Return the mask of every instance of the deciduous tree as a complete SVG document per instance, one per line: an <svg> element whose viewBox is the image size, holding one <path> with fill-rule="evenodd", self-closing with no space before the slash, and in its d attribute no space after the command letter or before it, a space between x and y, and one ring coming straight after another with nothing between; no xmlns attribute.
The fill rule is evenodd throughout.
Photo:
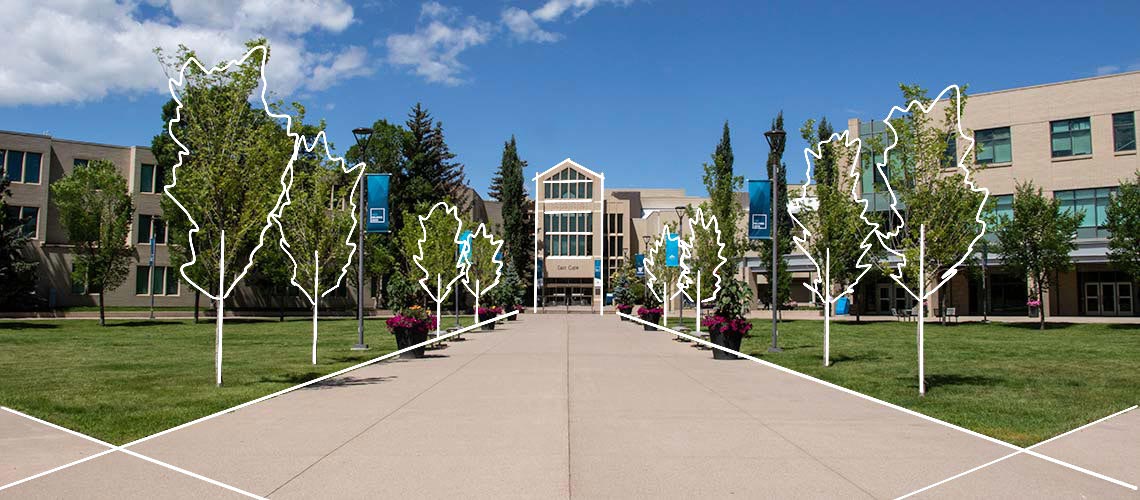
<svg viewBox="0 0 1140 500"><path fill-rule="evenodd" d="M1108 255L1110 260L1115 266L1131 275L1135 279L1140 280L1140 172L1137 172L1135 178L1131 181L1125 181L1121 183L1118 191L1110 200L1106 210L1106 229L1110 232L1108 245L1109 249Z"/></svg>
<svg viewBox="0 0 1140 500"><path fill-rule="evenodd" d="M130 265L137 257L137 252L129 245L131 222L135 211L127 182L110 161L96 160L83 167L78 167L51 186L51 194L59 213L59 219L69 243L75 247L75 264L71 279L84 283L88 290L98 293L101 325L105 325L104 295L122 284L128 276Z"/></svg>

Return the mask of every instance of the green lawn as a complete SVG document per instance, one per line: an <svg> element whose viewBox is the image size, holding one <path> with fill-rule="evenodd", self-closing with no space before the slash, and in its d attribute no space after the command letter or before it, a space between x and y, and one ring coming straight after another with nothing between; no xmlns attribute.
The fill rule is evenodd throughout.
<svg viewBox="0 0 1140 500"><path fill-rule="evenodd" d="M99 327L96 320L0 321L0 404L115 444L125 443L382 355L395 350L395 341L380 319L366 319L365 332L370 351L350 351L357 337L356 321L348 319L321 320L317 365L311 365L311 322L303 319L285 321L226 319L223 364L224 387L214 386L214 323L208 320L196 325L189 321L108 320L108 327ZM445 317L443 327L453 325L453 318ZM463 324L471 324L471 316L463 319Z"/></svg>
<svg viewBox="0 0 1140 500"><path fill-rule="evenodd" d="M927 392L925 399L917 396L916 322L832 323L831 344L832 367L822 367L822 321L782 321L779 340L784 353L767 353L770 342L770 320L753 320L752 336L742 343L743 352L817 378L1025 447L1140 402L1140 325L1058 324L1041 333L1035 324L968 324L942 326L927 324L925 331L925 361ZM684 322L691 328L691 318Z"/></svg>

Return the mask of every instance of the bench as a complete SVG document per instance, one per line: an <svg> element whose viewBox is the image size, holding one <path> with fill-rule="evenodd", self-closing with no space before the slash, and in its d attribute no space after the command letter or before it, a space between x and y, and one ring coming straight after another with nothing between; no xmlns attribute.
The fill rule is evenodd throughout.
<svg viewBox="0 0 1140 500"><path fill-rule="evenodd" d="M959 314L956 309L956 307L948 307L943 310L942 319L943 323L946 323L951 317L955 323L959 323Z"/></svg>
<svg viewBox="0 0 1140 500"><path fill-rule="evenodd" d="M896 317L896 320L901 321L908 321L915 320L917 316L913 309L907 309L901 310L895 309L891 309L891 314Z"/></svg>

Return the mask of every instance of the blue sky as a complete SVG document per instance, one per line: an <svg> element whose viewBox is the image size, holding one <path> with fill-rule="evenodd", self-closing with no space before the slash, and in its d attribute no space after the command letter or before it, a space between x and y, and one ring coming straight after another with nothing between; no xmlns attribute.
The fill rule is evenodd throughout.
<svg viewBox="0 0 1140 500"><path fill-rule="evenodd" d="M467 166L471 185L483 193L500 157L502 143L514 133L531 175L567 157L607 174L607 187L679 187L703 195L700 164L708 161L725 120L730 121L738 174L762 179L767 147L762 135L777 112L783 109L792 140L786 157L793 181L801 178L804 167L798 128L806 118L824 116L843 126L848 118L881 119L898 99L897 83L914 81L936 92L950 83L968 84L973 93L1140 69L1140 45L1136 37L1139 2L990 2L977 4L857 2L779 2L572 0L429 2L317 0L329 7L323 11L258 10L259 1L245 4L237 22L219 14L237 8L224 2L210 10L197 3L160 0L66 9L27 0L15 18L54 19L55 26L78 26L53 39L34 29L15 30L11 60L0 64L0 129L52 134L57 137L109 143L147 145L160 128L163 76L148 48L182 41L208 55L236 57L232 47L251 34L266 34L283 54L269 84L308 106L310 119L326 118L333 141L342 150L352 142L349 130L381 118L403 122L410 106L419 100L443 123L450 147Z"/></svg>

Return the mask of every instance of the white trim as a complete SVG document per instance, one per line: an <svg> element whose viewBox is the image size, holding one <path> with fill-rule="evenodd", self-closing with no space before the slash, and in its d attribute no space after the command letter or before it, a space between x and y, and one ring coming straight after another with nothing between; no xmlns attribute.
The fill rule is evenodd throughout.
<svg viewBox="0 0 1140 500"><path fill-rule="evenodd" d="M596 200L592 198L544 198L542 202L544 203L559 202L592 202Z"/></svg>
<svg viewBox="0 0 1140 500"><path fill-rule="evenodd" d="M535 175L535 176L532 180L537 182L542 177L554 170L561 167L570 166L580 169L600 179L604 179L604 174L596 172L574 161L568 157L557 164Z"/></svg>
<svg viewBox="0 0 1140 500"><path fill-rule="evenodd" d="M574 256L548 256L544 258L551 260L592 260L598 258L599 256L591 254L592 255Z"/></svg>

